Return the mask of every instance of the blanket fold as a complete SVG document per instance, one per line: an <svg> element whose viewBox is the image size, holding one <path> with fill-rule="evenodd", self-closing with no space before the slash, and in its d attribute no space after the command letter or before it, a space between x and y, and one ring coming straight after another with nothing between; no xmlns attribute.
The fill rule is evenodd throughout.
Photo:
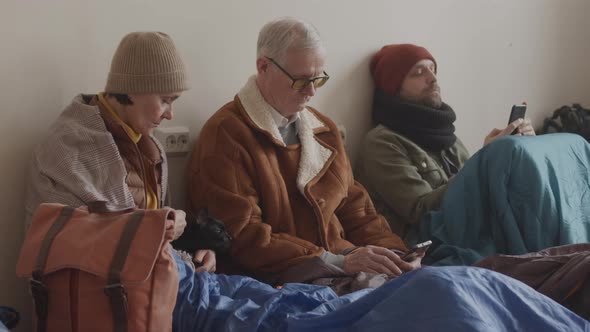
<svg viewBox="0 0 590 332"><path fill-rule="evenodd" d="M590 242L590 145L581 136L570 134L553 134L533 137L519 137L511 136L498 139L485 147L471 157L449 185L440 210L428 213L421 219L420 241L431 239L434 243L422 263L430 265L470 265L490 255L497 254L519 255L561 245Z"/></svg>

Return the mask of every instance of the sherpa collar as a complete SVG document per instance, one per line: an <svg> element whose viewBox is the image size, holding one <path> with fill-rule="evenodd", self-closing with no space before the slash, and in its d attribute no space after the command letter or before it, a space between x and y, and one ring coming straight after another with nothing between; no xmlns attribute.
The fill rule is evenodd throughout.
<svg viewBox="0 0 590 332"><path fill-rule="evenodd" d="M297 186L301 193L305 194L304 191L305 186L315 177L319 174L332 155L333 151L319 143L315 137L314 130L321 128L328 128L313 112L306 108L299 113L300 117L300 123L298 135L302 148L297 177ZM266 102L261 94L256 82L256 75L253 75L239 92L238 97L246 113L254 124L260 130L268 132L273 139L274 143L282 147L286 146L278 129L278 127L272 116L272 111L276 112L272 106Z"/></svg>

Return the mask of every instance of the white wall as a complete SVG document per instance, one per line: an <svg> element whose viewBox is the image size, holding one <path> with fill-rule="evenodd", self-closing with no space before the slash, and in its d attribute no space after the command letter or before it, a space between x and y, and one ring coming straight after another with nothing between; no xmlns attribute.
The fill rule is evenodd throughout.
<svg viewBox="0 0 590 332"><path fill-rule="evenodd" d="M458 113L457 132L473 153L478 149L486 133L494 126L504 126L511 104L528 101L529 116L537 123L559 105L575 102L589 105L590 66L587 59L590 48L585 36L590 26L587 19L590 2L583 0L519 0L357 1L325 0L321 1L231 0L203 1L107 0L87 2L79 0L3 0L0 6L0 76L0 94L3 105L0 115L0 152L3 161L0 167L4 182L0 189L3 231L0 236L0 305L16 306L30 321L29 301L25 284L14 276L15 261L23 236L22 220L26 167L32 148L42 137L50 123L76 93L94 93L103 89L111 56L121 37L128 32L140 30L160 30L171 34L185 57L195 86L177 102L175 119L167 125L187 125L195 137L206 119L224 103L230 100L254 70L255 44L258 30L267 21L278 16L293 15L309 20L318 27L328 46L327 70L332 78L310 103L348 128L348 151L354 158L358 142L369 126L372 89L368 68L370 55L387 43L414 42L428 47L438 60L440 81L444 98ZM175 202L180 205L184 196L184 167L186 160L177 158L171 161ZM30 330L26 322L21 331Z"/></svg>

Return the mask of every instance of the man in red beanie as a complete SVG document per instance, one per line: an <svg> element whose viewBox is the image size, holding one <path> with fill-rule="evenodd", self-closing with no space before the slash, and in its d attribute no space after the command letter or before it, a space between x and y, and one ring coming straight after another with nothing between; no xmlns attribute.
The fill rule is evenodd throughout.
<svg viewBox="0 0 590 332"><path fill-rule="evenodd" d="M360 149L361 153L357 167L357 178L368 190L377 208L388 220L394 232L398 233L408 244L415 241L420 219L425 212L438 209L446 191L449 180L458 172L469 157L468 151L455 134L454 122L456 117L452 108L442 101L440 90L437 80L437 63L429 51L422 47L410 44L385 45L372 59L370 69L375 85L375 93L373 107L373 120L378 125L368 133ZM493 129L485 138L484 145L499 137L508 135L516 129L518 135L536 135L529 120L518 119L502 129Z"/></svg>

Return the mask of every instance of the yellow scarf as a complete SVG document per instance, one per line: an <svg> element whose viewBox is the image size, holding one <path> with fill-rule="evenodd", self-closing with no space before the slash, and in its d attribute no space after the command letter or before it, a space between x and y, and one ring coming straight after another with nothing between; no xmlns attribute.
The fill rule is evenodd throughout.
<svg viewBox="0 0 590 332"><path fill-rule="evenodd" d="M142 134L138 133L121 119L116 112L112 109L110 105L105 98L103 93L99 93L98 98L101 103L114 117L123 127L129 138L136 144L137 144L142 137ZM146 209L158 209L158 203L157 196L150 186L147 184L147 179L143 178L144 186L146 189Z"/></svg>
<svg viewBox="0 0 590 332"><path fill-rule="evenodd" d="M142 134L138 133L121 119L117 113L112 109L110 105L107 101L104 96L104 92L97 95L101 103L115 118L123 127L125 131L132 141L136 144L138 143L142 136Z"/></svg>

